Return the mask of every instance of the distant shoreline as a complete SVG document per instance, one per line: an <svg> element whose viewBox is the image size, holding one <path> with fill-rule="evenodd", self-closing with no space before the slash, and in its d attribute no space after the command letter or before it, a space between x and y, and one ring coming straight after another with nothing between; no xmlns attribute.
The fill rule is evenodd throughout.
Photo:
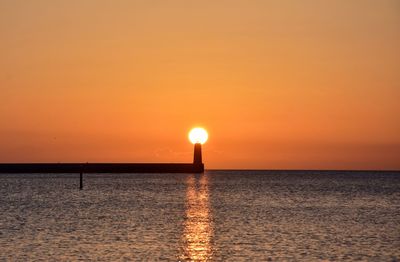
<svg viewBox="0 0 400 262"><path fill-rule="evenodd" d="M3 173L202 173L205 171L230 172L234 171L251 172L260 173L258 172L269 173L289 173L294 174L327 173L331 174L334 173L395 173L400 175L400 170L386 170L352 169L277 169L204 169L204 164L180 163L0 163L0 174Z"/></svg>
<svg viewBox="0 0 400 262"><path fill-rule="evenodd" d="M228 169L222 168L224 169L205 169L205 171L245 171L256 172L260 171L265 172L400 172L400 170L387 170L381 169L383 170L362 169Z"/></svg>

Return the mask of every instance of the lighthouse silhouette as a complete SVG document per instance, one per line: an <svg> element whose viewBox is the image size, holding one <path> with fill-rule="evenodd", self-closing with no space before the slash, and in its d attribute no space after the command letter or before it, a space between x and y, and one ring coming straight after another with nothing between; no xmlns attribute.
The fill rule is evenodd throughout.
<svg viewBox="0 0 400 262"><path fill-rule="evenodd" d="M204 170L204 165L202 161L202 147L201 143L195 143L194 146L194 153L193 164L195 168L201 172L205 171Z"/></svg>

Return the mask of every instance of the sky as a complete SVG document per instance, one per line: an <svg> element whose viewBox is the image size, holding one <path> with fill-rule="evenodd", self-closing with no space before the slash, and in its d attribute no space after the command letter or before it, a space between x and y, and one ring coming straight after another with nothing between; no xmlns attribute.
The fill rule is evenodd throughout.
<svg viewBox="0 0 400 262"><path fill-rule="evenodd" d="M193 155L193 145L188 141L187 134L192 127L201 126L209 131L209 139L203 147L203 159L208 169L400 169L400 0L303 0L196 0L113 0L40 0L34 1L0 0L0 162L191 162Z"/></svg>

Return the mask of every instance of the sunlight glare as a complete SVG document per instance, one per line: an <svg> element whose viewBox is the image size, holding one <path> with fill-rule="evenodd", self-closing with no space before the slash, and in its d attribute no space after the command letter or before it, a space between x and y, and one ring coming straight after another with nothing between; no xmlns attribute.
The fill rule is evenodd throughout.
<svg viewBox="0 0 400 262"><path fill-rule="evenodd" d="M207 141L208 137L208 134L207 131L203 128L196 127L198 128L193 128L189 133L189 140L194 144L199 143L203 144Z"/></svg>

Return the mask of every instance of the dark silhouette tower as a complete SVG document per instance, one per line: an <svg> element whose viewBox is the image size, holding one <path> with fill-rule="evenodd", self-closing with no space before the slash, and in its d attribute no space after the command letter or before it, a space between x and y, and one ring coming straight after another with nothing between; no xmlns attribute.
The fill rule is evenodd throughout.
<svg viewBox="0 0 400 262"><path fill-rule="evenodd" d="M195 143L194 146L194 155L193 164L196 170L200 171L198 172L203 172L204 170L204 165L202 161L202 147L201 143Z"/></svg>

